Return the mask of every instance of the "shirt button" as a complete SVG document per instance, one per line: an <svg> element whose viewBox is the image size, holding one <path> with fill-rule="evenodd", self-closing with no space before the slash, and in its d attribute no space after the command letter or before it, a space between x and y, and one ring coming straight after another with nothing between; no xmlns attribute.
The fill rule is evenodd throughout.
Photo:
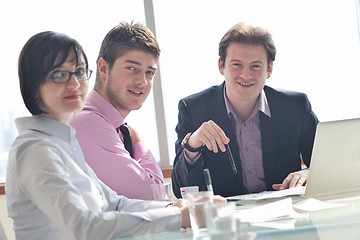
<svg viewBox="0 0 360 240"><path fill-rule="evenodd" d="M244 150L247 151L249 150L248 147L245 147Z"/></svg>

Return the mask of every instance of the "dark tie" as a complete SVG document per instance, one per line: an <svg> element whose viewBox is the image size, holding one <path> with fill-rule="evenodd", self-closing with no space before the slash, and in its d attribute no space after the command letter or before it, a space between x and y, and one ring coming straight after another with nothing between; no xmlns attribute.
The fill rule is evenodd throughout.
<svg viewBox="0 0 360 240"><path fill-rule="evenodd" d="M126 124L126 123L117 128L117 132L119 132L119 128L122 134L123 134L125 149L130 153L131 157L133 157L132 142L129 130Z"/></svg>

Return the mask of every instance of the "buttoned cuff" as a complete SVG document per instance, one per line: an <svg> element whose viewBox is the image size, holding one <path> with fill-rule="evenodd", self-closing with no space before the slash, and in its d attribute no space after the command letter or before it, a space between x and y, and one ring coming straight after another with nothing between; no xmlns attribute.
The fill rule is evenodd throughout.
<svg viewBox="0 0 360 240"><path fill-rule="evenodd" d="M158 229L162 229L165 231L179 231L181 227L181 213L179 208L177 207L167 207L169 208L160 209L156 209L150 210L148 211L152 224L153 228Z"/></svg>
<svg viewBox="0 0 360 240"><path fill-rule="evenodd" d="M201 154L201 152L199 153L197 157L193 160L190 160L187 156L185 150L183 150L184 157L186 161L189 166L194 166L199 158L200 158Z"/></svg>

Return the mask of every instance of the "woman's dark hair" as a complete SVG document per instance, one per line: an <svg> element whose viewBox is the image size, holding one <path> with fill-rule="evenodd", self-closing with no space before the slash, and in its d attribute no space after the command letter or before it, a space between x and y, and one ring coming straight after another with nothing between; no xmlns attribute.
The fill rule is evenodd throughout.
<svg viewBox="0 0 360 240"><path fill-rule="evenodd" d="M20 54L18 62L18 71L21 93L25 104L27 108L32 115L38 115L46 112L40 109L39 104L41 100L39 93L40 86L45 82L46 78L50 71L61 66L66 60L71 52L75 53L76 66L79 64L79 59L83 56L88 69L88 61L84 51L80 44L74 39L64 34L50 31L47 31L36 34L29 39L24 46Z"/></svg>

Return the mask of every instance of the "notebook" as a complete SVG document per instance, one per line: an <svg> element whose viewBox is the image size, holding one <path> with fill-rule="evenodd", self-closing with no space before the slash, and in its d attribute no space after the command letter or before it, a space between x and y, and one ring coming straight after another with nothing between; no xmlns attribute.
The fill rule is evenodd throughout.
<svg viewBox="0 0 360 240"><path fill-rule="evenodd" d="M279 191L267 191L256 193L235 196L226 198L229 200L259 200L273 198L277 198L289 196L303 196L306 198L313 198L338 194L355 192L360 191L360 118L355 119L351 119L323 122L318 124L315 136L309 175L306 187L300 187Z"/></svg>
<svg viewBox="0 0 360 240"><path fill-rule="evenodd" d="M317 127L310 166L310 170L305 193L305 197L312 197L325 196L360 191L360 118L355 119L350 119L325 122L320 122Z"/></svg>

